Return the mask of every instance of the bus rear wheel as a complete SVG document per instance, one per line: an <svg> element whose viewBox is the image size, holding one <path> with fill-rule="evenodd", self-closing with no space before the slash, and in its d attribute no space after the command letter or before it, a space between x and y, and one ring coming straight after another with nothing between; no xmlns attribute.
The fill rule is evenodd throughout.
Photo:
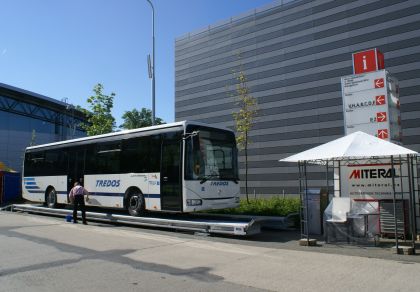
<svg viewBox="0 0 420 292"><path fill-rule="evenodd" d="M47 207L52 208L56 208L57 206L57 199L56 190L54 188L50 188L47 192L46 199L46 203Z"/></svg>
<svg viewBox="0 0 420 292"><path fill-rule="evenodd" d="M128 212L131 216L140 216L144 214L145 207L144 198L143 194L138 190L133 190L128 193L126 204L126 205Z"/></svg>

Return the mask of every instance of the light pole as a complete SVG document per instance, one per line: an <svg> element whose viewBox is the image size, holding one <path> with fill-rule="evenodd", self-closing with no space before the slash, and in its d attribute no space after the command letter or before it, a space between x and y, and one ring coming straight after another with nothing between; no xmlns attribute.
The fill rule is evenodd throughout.
<svg viewBox="0 0 420 292"><path fill-rule="evenodd" d="M152 0L147 0L147 1L150 5L152 9L152 64L150 70L151 68L152 90L152 125L155 125L155 26L154 22L155 16L154 7L151 1Z"/></svg>

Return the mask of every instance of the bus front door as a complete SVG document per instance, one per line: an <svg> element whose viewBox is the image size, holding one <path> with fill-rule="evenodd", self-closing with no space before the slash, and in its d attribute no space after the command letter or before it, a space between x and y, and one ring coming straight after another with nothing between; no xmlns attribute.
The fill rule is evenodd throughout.
<svg viewBox="0 0 420 292"><path fill-rule="evenodd" d="M163 143L162 148L161 171L161 184L160 188L161 194L161 209L169 211L182 211L182 202L181 179L181 155L180 142L175 141L171 143Z"/></svg>
<svg viewBox="0 0 420 292"><path fill-rule="evenodd" d="M76 181L78 181L82 186L84 183L84 166L85 154L84 150L70 150L69 153L69 164L68 175L67 179L68 179L67 184L68 192L70 191Z"/></svg>

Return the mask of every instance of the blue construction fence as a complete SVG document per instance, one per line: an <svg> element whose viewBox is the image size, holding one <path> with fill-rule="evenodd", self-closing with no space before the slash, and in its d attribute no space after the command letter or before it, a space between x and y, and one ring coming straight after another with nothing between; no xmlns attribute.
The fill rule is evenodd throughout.
<svg viewBox="0 0 420 292"><path fill-rule="evenodd" d="M21 177L20 173L3 171L0 171L0 204L5 204L18 201L22 199L21 192Z"/></svg>

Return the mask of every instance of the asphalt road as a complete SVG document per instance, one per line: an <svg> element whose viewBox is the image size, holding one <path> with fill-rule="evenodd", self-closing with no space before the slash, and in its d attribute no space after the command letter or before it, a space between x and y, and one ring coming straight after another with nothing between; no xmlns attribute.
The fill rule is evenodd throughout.
<svg viewBox="0 0 420 292"><path fill-rule="evenodd" d="M419 286L420 261L418 256L404 256L392 255L390 251L376 248L333 246L306 248L299 247L294 239L289 240L290 233L265 233L247 240L225 237L205 237L159 230L125 227L94 223L87 226L65 222L62 218L4 212L0 212L0 291L310 291L417 291Z"/></svg>

